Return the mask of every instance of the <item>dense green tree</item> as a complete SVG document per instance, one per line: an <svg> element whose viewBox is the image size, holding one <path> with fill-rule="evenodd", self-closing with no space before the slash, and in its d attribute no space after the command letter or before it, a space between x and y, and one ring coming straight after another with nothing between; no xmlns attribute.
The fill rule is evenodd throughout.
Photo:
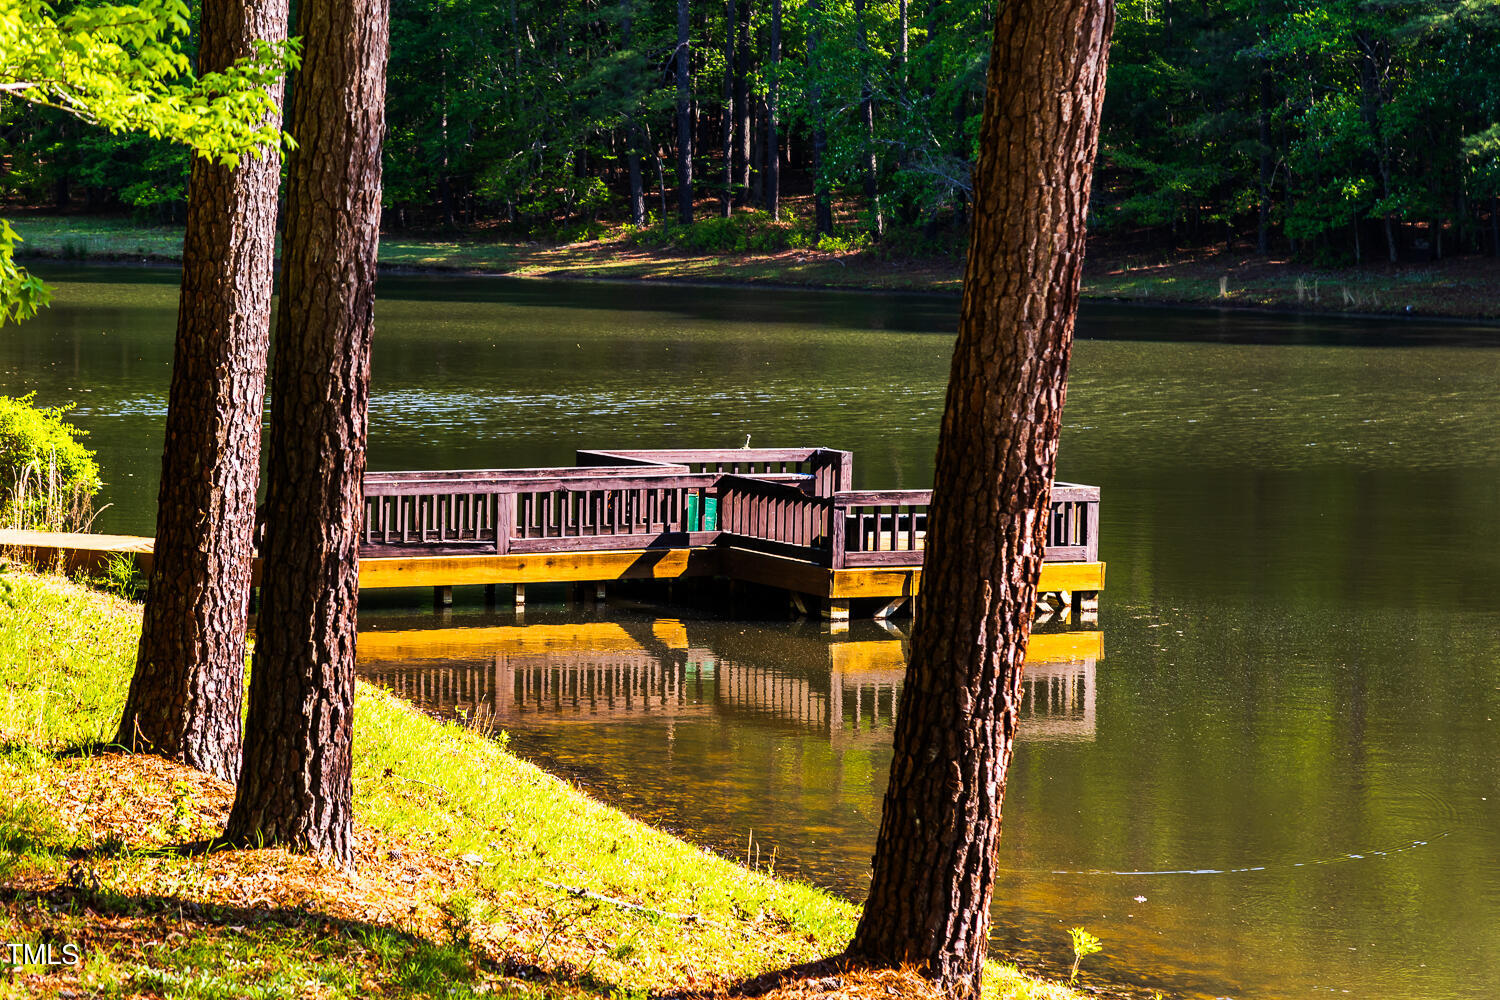
<svg viewBox="0 0 1500 1000"><path fill-rule="evenodd" d="M690 221L692 193L746 205L812 194L812 206L795 208L821 233L833 230L835 202L843 225L868 231L961 229L970 201L993 4L983 0L914 4L906 0L547 0L394 0L386 206L394 225L472 226L500 221L522 232L571 232L600 217ZM1500 110L1500 0L1121 0L1095 205L1094 227L1168 245L1201 246L1247 240L1260 250L1373 261L1500 248L1495 131ZM179 213L186 169L181 154L157 154L144 139L107 143L15 107L0 111L0 141L11 163L0 184L26 200L124 206L162 217Z"/></svg>
<svg viewBox="0 0 1500 1000"><path fill-rule="evenodd" d="M133 5L80 5L60 14L39 0L0 0L0 103L19 101L57 111L113 132L133 132L184 143L203 156L231 165L246 151L280 139L279 129L269 121L274 108L266 88L284 72L289 47L266 44L220 71L194 75L185 48L190 12L184 0L145 0ZM0 322L28 317L47 301L45 286L14 264L15 231L0 219Z"/></svg>

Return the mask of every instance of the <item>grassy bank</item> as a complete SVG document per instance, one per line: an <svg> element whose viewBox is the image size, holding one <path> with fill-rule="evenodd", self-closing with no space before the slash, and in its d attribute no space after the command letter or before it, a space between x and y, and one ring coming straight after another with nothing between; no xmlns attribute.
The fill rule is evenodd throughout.
<svg viewBox="0 0 1500 1000"><path fill-rule="evenodd" d="M1133 252L1095 240L1086 269L1084 297L1118 301L1345 313L1500 319L1500 262L1487 258L1462 258L1424 264L1321 267L1219 251ZM584 241L562 244L501 242L477 236L452 237L389 234L382 238L380 261L386 268L551 277L750 283L829 288L956 292L961 288L962 260L952 256L905 257L869 248L708 251L691 249L692 239L679 239L676 246L659 248L624 226ZM143 227L116 218L39 216L18 217L25 255L69 260L160 262L180 259L180 229ZM723 220L704 220L722 237Z"/></svg>
<svg viewBox="0 0 1500 1000"><path fill-rule="evenodd" d="M856 908L823 892L711 855L605 807L505 751L499 739L429 718L392 696L362 684L357 691L355 759L357 871L348 875L278 850L208 851L206 841L222 827L234 790L223 782L155 758L107 752L99 747L117 717L134 656L140 606L60 579L11 570L0 580L0 942L81 946L81 966L0 968L0 996L194 997L576 997L717 996L748 977L837 953L852 929ZM819 988L795 979L768 996L927 996L919 980L890 973L825 980ZM1076 994L996 965L987 994L997 997L1076 1000Z"/></svg>

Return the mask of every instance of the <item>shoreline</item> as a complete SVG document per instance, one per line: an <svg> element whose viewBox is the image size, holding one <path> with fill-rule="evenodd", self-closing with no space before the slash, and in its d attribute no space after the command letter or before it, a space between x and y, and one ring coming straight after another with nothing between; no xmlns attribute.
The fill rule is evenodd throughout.
<svg viewBox="0 0 1500 1000"><path fill-rule="evenodd" d="M857 286L819 286L756 280L713 280L668 276L619 277L577 274L562 270L547 272L513 272L470 268L379 263L378 274L408 278L477 278L543 282L553 281L625 286L662 285L692 289L742 290L747 289L803 293L821 292L944 299L958 303L962 292L948 289L909 289ZM1474 317L1461 315L1358 312L1299 309L1285 306L1119 297L1083 289L1079 300L1096 305L1168 312L1203 312L1267 317L1316 319L1320 321L1379 322L1425 326L1471 327L1495 332L1500 338L1500 317ZM141 258L119 257L78 260L40 254L16 257L32 265L40 261L68 266L170 271L180 267L180 259L158 255Z"/></svg>
<svg viewBox="0 0 1500 1000"><path fill-rule="evenodd" d="M1291 262L1184 252L1171 261L1141 266L1120 251L1098 244L1089 248L1093 265L1086 264L1080 300L1111 305L1324 318L1500 326L1500 259L1460 258L1396 268L1304 268ZM382 237L379 273L402 277L494 277L785 291L838 291L957 298L961 290L961 262L952 259L886 260L873 251L825 252L807 250L711 255L631 247L620 235L579 244L503 243L467 238L440 240L428 235L388 234ZM120 220L86 217L17 215L25 242L16 249L18 260L84 265L171 267L180 263L181 229L138 227Z"/></svg>

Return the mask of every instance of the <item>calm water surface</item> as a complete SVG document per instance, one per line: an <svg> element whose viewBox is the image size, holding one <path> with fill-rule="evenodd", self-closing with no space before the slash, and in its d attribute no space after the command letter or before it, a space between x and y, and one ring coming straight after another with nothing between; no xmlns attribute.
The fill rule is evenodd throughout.
<svg viewBox="0 0 1500 1000"><path fill-rule="evenodd" d="M1033 664L1027 722L1011 773L996 909L997 947L1057 965L1066 957L1065 927L1086 925L1106 943L1087 963L1103 977L1188 994L1243 997L1489 998L1500 994L1500 708L1500 340L1494 331L1092 307L1081 319L1062 447L1061 476L1103 487L1103 553L1111 568L1100 621L1104 653ZM383 280L374 363L370 462L375 469L567 464L578 447L807 444L853 448L860 486L928 486L954 319L952 299L428 278ZM743 853L749 836L785 870L861 899L887 766L900 643L871 624L837 637L783 620L716 622L694 612L621 603L602 610L548 603L545 590L517 632L513 616L460 608L445 635L383 595L364 609L366 671L437 708L496 708L516 747L637 813L723 851ZM150 532L175 309L173 273L93 269L54 273L57 305L37 321L0 333L0 392L74 403L110 481L101 529Z"/></svg>

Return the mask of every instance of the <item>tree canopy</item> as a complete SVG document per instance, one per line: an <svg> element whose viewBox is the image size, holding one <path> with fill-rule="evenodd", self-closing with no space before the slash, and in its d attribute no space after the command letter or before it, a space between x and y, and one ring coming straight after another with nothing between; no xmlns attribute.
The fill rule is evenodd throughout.
<svg viewBox="0 0 1500 1000"><path fill-rule="evenodd" d="M40 0L0 0L0 96L55 111L115 133L128 132L181 143L202 155L230 165L255 148L281 141L275 106L266 87L280 76L295 58L295 45L262 44L253 58L241 60L222 72L194 74L189 51L190 9L185 0L144 0L137 4L81 4L60 12ZM48 301L45 285L14 264L13 251L19 238L8 222L0 219L0 323L27 318Z"/></svg>
<svg viewBox="0 0 1500 1000"><path fill-rule="evenodd" d="M968 215L992 5L978 0L690 0L683 129L679 129L677 0L394 0L385 166L387 222L409 227L507 225L518 235L573 236L600 218L627 219L638 197L655 220L669 220L687 145L698 200L732 197L736 208L772 203L767 184L838 200L842 228L903 247L957 248ZM1497 249L1500 232L1500 0L1208 0L1120 0L1091 229L1180 247L1251 238L1263 248L1344 259L1408 258ZM181 217L187 157L163 153L146 133L88 134L49 109L11 106L0 120L0 150L12 158L3 193L35 203L84 199L91 208L127 207L154 217ZM194 108L206 85L182 77L160 114L167 119ZM159 0L143 9L153 24L180 24L182 6ZM99 13L77 26L114 45ZM778 166L766 158L774 89ZM747 162L724 186L726 150ZM190 131L221 120L205 115L182 127ZM124 74L152 92L153 79Z"/></svg>

